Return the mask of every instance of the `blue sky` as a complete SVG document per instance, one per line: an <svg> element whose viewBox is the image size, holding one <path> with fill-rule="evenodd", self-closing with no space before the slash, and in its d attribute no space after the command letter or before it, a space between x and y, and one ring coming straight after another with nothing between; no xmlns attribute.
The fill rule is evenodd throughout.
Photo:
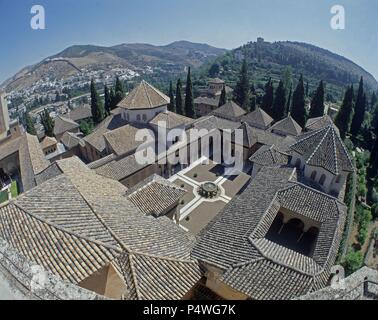
<svg viewBox="0 0 378 320"><path fill-rule="evenodd" d="M378 1L373 0L196 0L0 0L0 33L1 37L0 56L0 81L4 80L25 66L35 63L48 56L59 52L72 44L86 44L113 45L122 43L141 42L155 44L166 44L178 40L188 40L231 49L262 36L268 41L289 40L308 42L341 54L361 65L378 79L378 65L377 61L378 51ZM31 8L35 4L44 5L46 12L46 30L32 30L30 26ZM346 29L337 31L330 28L331 15L330 10L334 4L344 5L346 12Z"/></svg>

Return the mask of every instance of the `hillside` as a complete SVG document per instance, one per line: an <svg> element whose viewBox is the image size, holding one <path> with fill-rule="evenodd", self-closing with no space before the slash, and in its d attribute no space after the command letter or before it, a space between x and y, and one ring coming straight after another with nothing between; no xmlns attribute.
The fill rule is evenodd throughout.
<svg viewBox="0 0 378 320"><path fill-rule="evenodd" d="M4 82L0 87L5 87L7 91L18 90L31 86L38 81L43 79L58 80L63 79L85 70L111 70L115 68L128 68L134 71L139 71L148 67L154 69L154 73L183 73L185 66L198 67L212 60L218 56L224 54L226 50L213 47L206 44L198 44L185 41L179 41L163 46L156 46L148 44L123 44L110 47L87 45L74 45L53 56L47 58L36 64L23 69L11 78Z"/></svg>
<svg viewBox="0 0 378 320"><path fill-rule="evenodd" d="M378 89L378 84L375 78L365 70L353 62L341 56L324 49L309 44L296 42L277 42L271 43L263 41L251 42L243 46L229 52L217 58L215 62L220 68L219 76L227 80L231 85L236 83L242 60L246 52L251 77L256 86L262 88L267 79L270 77L277 81L281 78L286 69L290 69L294 79L298 79L301 73L304 75L305 81L309 81L309 87L310 91L315 89L320 80L324 80L327 85L327 92L332 94L334 98L339 99L346 86L351 83L357 83L362 75L368 89ZM202 67L203 74L208 74L212 64L208 64Z"/></svg>

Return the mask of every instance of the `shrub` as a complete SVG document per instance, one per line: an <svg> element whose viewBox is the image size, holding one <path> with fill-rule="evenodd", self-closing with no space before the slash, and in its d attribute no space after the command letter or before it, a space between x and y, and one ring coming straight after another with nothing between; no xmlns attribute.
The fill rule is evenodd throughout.
<svg viewBox="0 0 378 320"><path fill-rule="evenodd" d="M376 203L378 202L374 203L372 207L371 212L373 219L378 219L378 203Z"/></svg>
<svg viewBox="0 0 378 320"><path fill-rule="evenodd" d="M343 263L343 265L347 274L348 275L349 275L361 268L363 261L363 257L361 252L359 251L355 251L352 249L350 249L345 257L345 259Z"/></svg>

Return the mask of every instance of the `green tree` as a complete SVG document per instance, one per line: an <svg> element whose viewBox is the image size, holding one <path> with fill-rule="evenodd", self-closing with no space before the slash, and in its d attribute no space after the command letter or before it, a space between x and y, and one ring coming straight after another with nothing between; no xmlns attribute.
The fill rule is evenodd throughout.
<svg viewBox="0 0 378 320"><path fill-rule="evenodd" d="M357 136L360 131L362 124L364 120L366 108L366 95L364 91L364 88L363 77L361 77L357 96L354 109L355 111L351 125L350 131L352 135Z"/></svg>
<svg viewBox="0 0 378 320"><path fill-rule="evenodd" d="M115 90L115 105L119 105L118 104L125 96L123 84L119 78L120 77L116 77Z"/></svg>
<svg viewBox="0 0 378 320"><path fill-rule="evenodd" d="M310 112L309 114L309 118L314 118L323 116L324 114L325 107L324 102L324 95L325 93L323 81L320 81L319 85L311 102Z"/></svg>
<svg viewBox="0 0 378 320"><path fill-rule="evenodd" d="M30 112L26 112L25 116L26 132L32 135L37 135L33 120L32 119L29 113Z"/></svg>
<svg viewBox="0 0 378 320"><path fill-rule="evenodd" d="M45 108L41 115L41 122L44 128L45 135L51 137L55 136L54 135L54 122L50 115L49 111L46 109Z"/></svg>
<svg viewBox="0 0 378 320"><path fill-rule="evenodd" d="M304 85L303 80L303 76L301 75L297 86L293 94L291 115L296 122L302 127L304 127L306 122L306 117L305 98Z"/></svg>
<svg viewBox="0 0 378 320"><path fill-rule="evenodd" d="M222 90L221 95L219 101L218 107L219 105L219 107L222 106L227 103L227 98L225 85Z"/></svg>
<svg viewBox="0 0 378 320"><path fill-rule="evenodd" d="M284 118L285 116L286 98L286 94L284 86L283 81L281 80L276 90L273 105L272 116L275 121L278 121Z"/></svg>
<svg viewBox="0 0 378 320"><path fill-rule="evenodd" d="M352 249L350 249L347 254L343 263L343 265L347 274L348 275L349 275L360 269L362 265L363 261L363 257L361 252L359 251L355 251Z"/></svg>
<svg viewBox="0 0 378 320"><path fill-rule="evenodd" d="M112 88L111 87L109 95L110 97L110 109L112 110L116 108L117 106L117 105L114 89Z"/></svg>
<svg viewBox="0 0 378 320"><path fill-rule="evenodd" d="M338 127L340 131L340 135L342 139L345 139L346 135L349 131L352 116L353 112L353 86L349 87L348 87L345 93L344 97L343 102L335 119L335 123L337 127Z"/></svg>
<svg viewBox="0 0 378 320"><path fill-rule="evenodd" d="M291 109L292 97L292 86L290 86L289 92L287 98L286 108L285 113L287 115L291 113Z"/></svg>
<svg viewBox="0 0 378 320"><path fill-rule="evenodd" d="M90 87L91 95L91 108L94 124L98 124L99 123L103 120L105 115L105 111L101 100L95 86L93 79L92 79Z"/></svg>
<svg viewBox="0 0 378 320"><path fill-rule="evenodd" d="M170 81L169 93L170 103L168 106L168 110L172 112L176 112L175 98L174 94L172 81Z"/></svg>
<svg viewBox="0 0 378 320"><path fill-rule="evenodd" d="M181 79L179 79L177 80L176 91L176 112L181 115L183 115L184 111L183 108L182 91L182 86Z"/></svg>
<svg viewBox="0 0 378 320"><path fill-rule="evenodd" d="M282 74L282 79L284 86L285 90L287 93L291 90L292 86L292 72L290 67L286 66ZM288 99L288 97L285 98Z"/></svg>
<svg viewBox="0 0 378 320"><path fill-rule="evenodd" d="M209 76L213 78L218 76L220 72L220 65L217 63L213 63L210 68L209 71Z"/></svg>
<svg viewBox="0 0 378 320"><path fill-rule="evenodd" d="M244 109L247 110L249 109L250 92L248 73L248 68L246 59L244 59L242 65L238 81L235 88L233 93L234 97L234 101Z"/></svg>
<svg viewBox="0 0 378 320"><path fill-rule="evenodd" d="M189 66L188 71L186 85L185 104L185 115L190 118L194 118L195 113L194 110L194 103L193 90L193 86L191 78L191 69Z"/></svg>
<svg viewBox="0 0 378 320"><path fill-rule="evenodd" d="M274 114L273 113L273 108L274 94L274 90L272 80L270 77L269 79L265 86L265 93L262 100L261 108L270 115Z"/></svg>
<svg viewBox="0 0 378 320"><path fill-rule="evenodd" d="M371 126L374 133L374 134L378 136L378 105L377 103L373 109L373 114Z"/></svg>
<svg viewBox="0 0 378 320"><path fill-rule="evenodd" d="M378 100L377 96L375 92L373 92L371 97L370 104L370 110L373 110L374 109L376 104L377 104Z"/></svg>
<svg viewBox="0 0 378 320"><path fill-rule="evenodd" d="M111 99L109 90L107 86L105 84L104 89L104 95L105 111L107 115L109 115L111 110Z"/></svg>

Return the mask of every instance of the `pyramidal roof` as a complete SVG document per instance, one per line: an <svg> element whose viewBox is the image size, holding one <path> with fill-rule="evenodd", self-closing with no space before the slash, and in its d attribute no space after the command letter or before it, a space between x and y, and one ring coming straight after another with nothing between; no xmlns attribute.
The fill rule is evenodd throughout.
<svg viewBox="0 0 378 320"><path fill-rule="evenodd" d="M328 126L308 133L301 136L297 142L291 146L291 149L304 157L306 164L323 168L336 175L340 174L343 171L353 172L354 166L350 156L334 125L330 124Z"/></svg>
<svg viewBox="0 0 378 320"><path fill-rule="evenodd" d="M243 121L247 122L249 125L254 126L261 126L266 127L268 126L274 121L272 117L271 117L262 109L258 107L256 110L248 114L243 117Z"/></svg>
<svg viewBox="0 0 378 320"><path fill-rule="evenodd" d="M222 116L228 117L237 118L242 116L246 114L246 111L239 106L239 105L232 101L228 101L227 103L217 109L213 112L214 115L224 117Z"/></svg>
<svg viewBox="0 0 378 320"><path fill-rule="evenodd" d="M301 134L302 130L301 126L289 115L289 116L278 122L272 126L271 130L276 130L288 135L297 136Z"/></svg>
<svg viewBox="0 0 378 320"><path fill-rule="evenodd" d="M329 115L325 115L321 117L311 118L306 122L306 124L305 128L307 131L316 130L323 128L331 124L335 127L336 131L339 132L339 130L335 125L332 119Z"/></svg>
<svg viewBox="0 0 378 320"><path fill-rule="evenodd" d="M129 93L118 105L118 107L129 109L150 109L155 108L166 105L170 103L170 98L148 83L143 80L140 84Z"/></svg>

